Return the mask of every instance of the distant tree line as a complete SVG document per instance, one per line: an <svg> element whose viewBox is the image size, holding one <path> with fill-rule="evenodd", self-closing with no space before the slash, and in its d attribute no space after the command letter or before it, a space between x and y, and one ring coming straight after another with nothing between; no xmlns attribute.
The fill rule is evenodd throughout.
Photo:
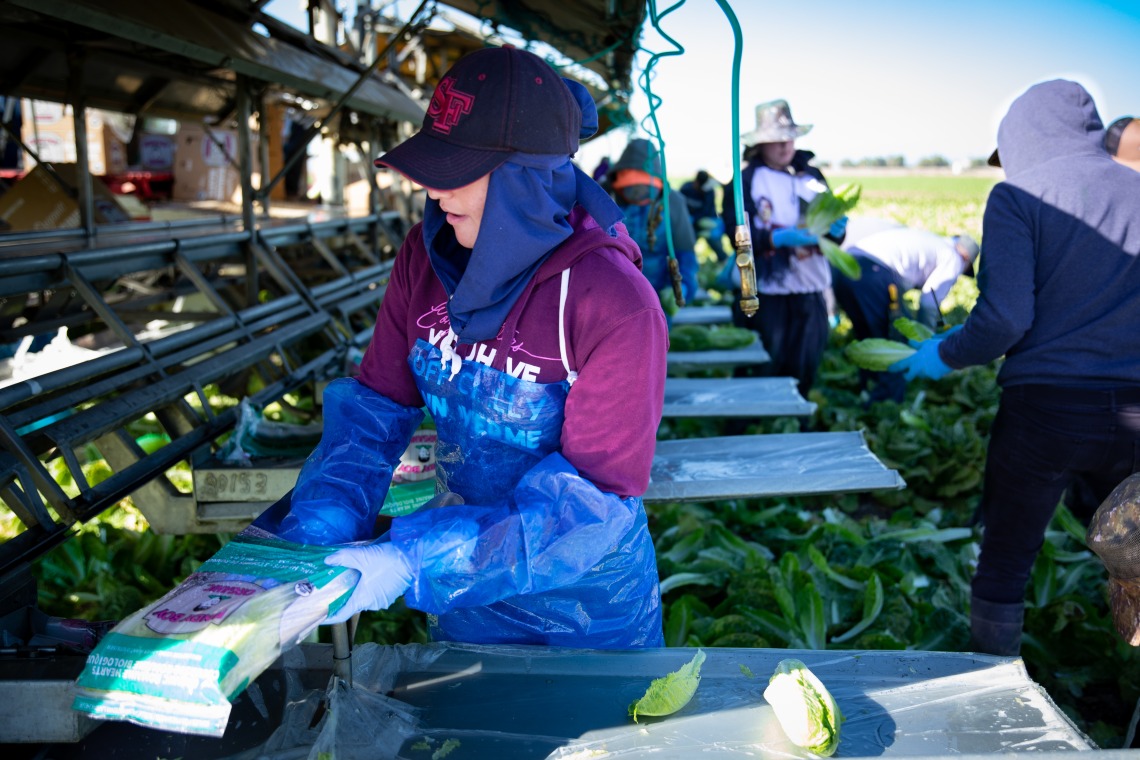
<svg viewBox="0 0 1140 760"><path fill-rule="evenodd" d="M906 168L908 165L904 156L900 155L891 155L878 157L869 157L857 160L849 159L843 159L837 164L840 169L860 168ZM952 162L942 155L936 154L919 159L913 166L920 168L948 168L952 166ZM971 158L969 162L969 168L979 168L987 165L987 158ZM817 162L821 167L826 168L831 166L831 162Z"/></svg>

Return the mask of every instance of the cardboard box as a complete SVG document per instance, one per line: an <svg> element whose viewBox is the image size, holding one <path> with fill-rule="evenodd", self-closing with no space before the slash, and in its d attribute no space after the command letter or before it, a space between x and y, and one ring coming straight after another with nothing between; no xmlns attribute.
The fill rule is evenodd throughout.
<svg viewBox="0 0 1140 760"><path fill-rule="evenodd" d="M170 172L174 166L175 156L175 142L173 136L144 133L139 136L139 167L144 170L155 172Z"/></svg>
<svg viewBox="0 0 1140 760"><path fill-rule="evenodd" d="M74 228L80 225L80 212L77 200L68 193L43 165L37 164L32 170L0 197L0 230L23 231ZM92 186L94 197L94 216L96 224L105 224L130 221L130 215L98 177L92 177ZM51 165L65 182L73 188L77 186L78 169L75 164L60 163Z"/></svg>
<svg viewBox="0 0 1140 760"><path fill-rule="evenodd" d="M77 159L73 110L70 105L41 101L24 100L22 106L24 117L21 138L44 161L51 163L75 163ZM97 175L120 172L126 169L126 146L106 123L103 112L88 108L86 115L88 162L92 174ZM35 159L28 155L25 166L34 166Z"/></svg>
<svg viewBox="0 0 1140 760"><path fill-rule="evenodd" d="M201 124L183 123L175 137L173 174L174 178L173 198L177 200L240 202L240 174L231 159L236 162L238 155L238 140L236 131L211 128L209 135ZM255 140L253 147L253 160L256 172L257 154L257 144Z"/></svg>
<svg viewBox="0 0 1140 760"><path fill-rule="evenodd" d="M128 162L128 145L131 135L116 114L95 109L87 109L88 154L91 173L95 175L121 174L135 169L161 173L171 172L175 155L175 138L169 135L145 133L138 134L138 160L134 166ZM23 100L25 117L21 137L44 161L52 163L75 163L77 159L74 135L73 109L68 105L43 101ZM34 159L28 156L27 166L34 165Z"/></svg>

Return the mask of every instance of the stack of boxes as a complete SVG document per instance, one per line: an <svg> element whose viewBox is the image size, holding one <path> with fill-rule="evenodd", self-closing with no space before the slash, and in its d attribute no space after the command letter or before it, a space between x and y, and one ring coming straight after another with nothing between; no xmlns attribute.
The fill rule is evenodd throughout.
<svg viewBox="0 0 1140 760"><path fill-rule="evenodd" d="M91 173L96 176L120 174L134 169L160 173L172 171L175 140L168 135L144 133L139 135L139 160L133 167L128 164L127 142L132 138L130 132L117 126L115 114L95 109L87 109L86 121L88 158ZM21 138L43 161L53 163L76 163L76 153L73 110L70 105L39 101L24 100L22 104L23 122ZM28 155L25 162L28 167L34 164L34 159Z"/></svg>
<svg viewBox="0 0 1140 760"><path fill-rule="evenodd" d="M236 167L238 154L237 132L230 130L205 127L201 124L183 123L174 138L173 168L174 184L173 196L175 200L196 201L225 201L240 202L240 175ZM253 160L256 174L257 150L255 141L253 149Z"/></svg>
<svg viewBox="0 0 1140 760"><path fill-rule="evenodd" d="M237 166L237 133L233 130L210 128L194 123L182 123L175 135L140 132L136 136L137 159L133 164L128 162L128 145L133 135L122 128L118 114L88 108L86 118L88 162L94 181L96 223L127 221L131 216L114 202L116 197L108 188L120 191L128 180L137 183L143 177L173 178L171 196L174 200L240 202L240 176ZM79 214L74 195L44 168L36 166L34 157L26 154L24 166L28 173L0 197L0 232L58 228L78 225ZM52 164L60 178L75 188L77 155L73 111L70 105L23 99L21 106L22 118L21 139L43 162ZM256 172L258 154L255 143L253 158Z"/></svg>

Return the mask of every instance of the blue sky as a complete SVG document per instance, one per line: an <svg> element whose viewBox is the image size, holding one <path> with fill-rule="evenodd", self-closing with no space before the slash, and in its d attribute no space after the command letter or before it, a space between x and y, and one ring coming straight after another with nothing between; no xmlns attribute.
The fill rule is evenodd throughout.
<svg viewBox="0 0 1140 760"><path fill-rule="evenodd" d="M1076 80L1089 89L1106 124L1123 115L1140 115L1140 0L962 0L918 4L910 0L814 0L810 3L731 1L743 35L739 114L742 133L754 127L754 105L777 98L787 99L797 122L815 125L797 144L828 161L901 154L911 163L936 153L957 161L986 156L993 148L998 122L1011 101L1033 83L1058 77ZM732 164L731 81L733 38L730 24L716 0L687 0L660 21L664 31L686 49L681 55L659 58L650 89L663 100L657 112L671 177L686 175L703 166L726 179ZM589 170L604 154L615 158L631 134L621 130L582 146L581 163ZM278 16L299 23L303 0L273 0L267 9ZM647 26L642 47L659 54L675 49ZM633 100L633 114L639 119L648 113L645 96L638 91ZM410 13L416 4L401 1L402 13Z"/></svg>

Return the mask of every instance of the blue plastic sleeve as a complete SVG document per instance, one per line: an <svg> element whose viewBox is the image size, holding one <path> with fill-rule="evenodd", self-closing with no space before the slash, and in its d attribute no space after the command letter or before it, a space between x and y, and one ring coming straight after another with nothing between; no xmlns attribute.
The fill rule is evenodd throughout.
<svg viewBox="0 0 1140 760"><path fill-rule="evenodd" d="M413 584L405 596L409 606L438 615L455 608L487 605L515 595L538 593L575 583L617 546L635 522L640 500L603 492L581 476L560 453L550 454L522 477L506 504L495 506L465 504L423 511L393 520L391 542L405 554L413 571Z"/></svg>
<svg viewBox="0 0 1140 760"><path fill-rule="evenodd" d="M424 413L419 408L402 406L351 378L340 378L327 385L323 398L323 430L320 442L303 466L292 494L290 511L281 521L281 537L299 543L322 545L340 544L372 538L377 517L396 467Z"/></svg>

